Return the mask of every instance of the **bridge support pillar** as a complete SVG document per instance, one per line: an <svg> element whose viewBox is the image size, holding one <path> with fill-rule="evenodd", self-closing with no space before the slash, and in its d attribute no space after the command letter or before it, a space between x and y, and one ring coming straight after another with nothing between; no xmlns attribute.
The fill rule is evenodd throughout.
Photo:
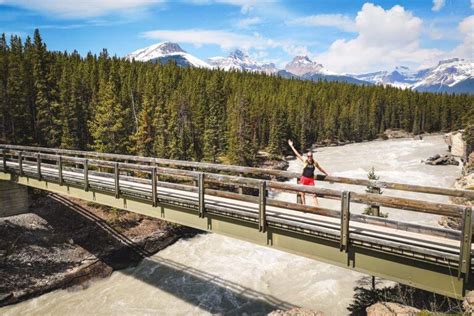
<svg viewBox="0 0 474 316"><path fill-rule="evenodd" d="M8 181L0 181L0 217L4 217L16 215L29 212L30 197L29 199L28 187L16 184L16 183Z"/></svg>

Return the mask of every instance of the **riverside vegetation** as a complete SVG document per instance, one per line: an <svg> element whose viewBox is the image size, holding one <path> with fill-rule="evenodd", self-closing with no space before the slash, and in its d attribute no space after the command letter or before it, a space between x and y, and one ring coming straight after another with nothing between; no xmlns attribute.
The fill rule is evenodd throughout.
<svg viewBox="0 0 474 316"><path fill-rule="evenodd" d="M171 63L165 65L130 61L111 55L104 49L98 56L91 53L82 58L76 51L72 53L49 51L38 30L25 41L13 34L8 43L5 35L0 37L0 141L18 144L32 144L42 146L93 150L102 152L135 154L168 158L226 162L245 165L255 165L258 151L263 149L278 157L287 151L286 140L291 137L299 148L307 148L313 143L329 140L342 141L358 141L374 139L387 128L400 128L415 134L460 129L474 122L474 96L425 93L380 86L358 86L346 83L291 80L268 75L244 72L183 68Z"/></svg>

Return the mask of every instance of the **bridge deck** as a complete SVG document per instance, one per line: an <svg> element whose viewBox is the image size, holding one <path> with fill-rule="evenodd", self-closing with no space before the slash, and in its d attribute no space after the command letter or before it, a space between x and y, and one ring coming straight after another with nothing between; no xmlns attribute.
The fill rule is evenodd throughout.
<svg viewBox="0 0 474 316"><path fill-rule="evenodd" d="M388 241L401 250L419 251L413 255L439 256L438 260L448 259L457 260L460 252L460 241L442 237L378 226L357 222L352 222L349 230L351 239L357 240L359 235L367 238L361 238L360 242L367 241L385 247ZM305 224L306 227L317 232L334 235L336 237L340 237L340 220L330 217L271 206L267 206L267 217ZM249 202L205 194L206 207L226 210L230 213L257 219L259 212L259 207L257 203ZM174 203L178 202L183 205L195 206L198 202L198 193L162 187L158 187L158 199L163 202ZM120 188L122 192L140 196L151 196L151 185L128 180L120 179ZM91 187L100 187L107 190L113 191L115 186L114 179L104 172L104 176L89 175L89 180ZM63 171L64 181L72 183L83 183L83 172ZM42 177L58 178L59 170L51 167L42 167ZM24 163L23 167L26 174L36 175L37 170L35 164ZM14 162L8 162L8 167L18 170L18 164ZM134 177L125 177L129 180ZM379 241L387 241L382 243Z"/></svg>

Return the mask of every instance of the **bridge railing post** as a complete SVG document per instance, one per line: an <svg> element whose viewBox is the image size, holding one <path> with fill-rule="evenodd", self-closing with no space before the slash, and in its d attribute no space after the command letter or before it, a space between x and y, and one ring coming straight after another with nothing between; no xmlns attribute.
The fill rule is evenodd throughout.
<svg viewBox="0 0 474 316"><path fill-rule="evenodd" d="M153 207L156 207L157 205L157 168L155 167L153 167L151 173L152 192L152 203Z"/></svg>
<svg viewBox="0 0 474 316"><path fill-rule="evenodd" d="M243 188L240 184L238 187L238 192L239 194L243 194ZM243 177L243 173L239 173L239 176L242 177Z"/></svg>
<svg viewBox="0 0 474 316"><path fill-rule="evenodd" d="M59 156L58 159L58 176L59 184L62 186L64 184L63 171L63 161L62 156Z"/></svg>
<svg viewBox="0 0 474 316"><path fill-rule="evenodd" d="M194 187L198 187L199 186L198 179L193 179L192 182ZM196 168L192 168L192 171L196 172Z"/></svg>
<svg viewBox="0 0 474 316"><path fill-rule="evenodd" d="M3 167L3 171L6 172L7 170L7 166L6 151L5 149L2 149L2 153Z"/></svg>
<svg viewBox="0 0 474 316"><path fill-rule="evenodd" d="M349 231L350 209L350 192L346 191L344 191L341 195L341 212L340 217L341 221L340 232L340 250L343 251L347 252L348 251L349 239Z"/></svg>
<svg viewBox="0 0 474 316"><path fill-rule="evenodd" d="M200 172L201 173L198 173L198 199L199 217L204 219L205 215L205 178L204 173Z"/></svg>
<svg viewBox="0 0 474 316"><path fill-rule="evenodd" d="M42 179L41 166L41 154L39 153L37 153L37 170L38 178L41 182Z"/></svg>
<svg viewBox="0 0 474 316"><path fill-rule="evenodd" d="M266 232L267 225L266 220L266 181L264 180L259 182L259 231L262 232Z"/></svg>
<svg viewBox="0 0 474 316"><path fill-rule="evenodd" d="M22 159L23 152L21 151L19 151L18 156L19 173L20 176L23 176L24 175L23 168L23 157Z"/></svg>
<svg viewBox="0 0 474 316"><path fill-rule="evenodd" d="M374 216L380 217L380 206L376 205L371 205L371 214ZM380 194L381 190L379 187L374 187L372 193L376 194Z"/></svg>
<svg viewBox="0 0 474 316"><path fill-rule="evenodd" d="M120 182L119 175L120 171L119 168L119 164L120 163L116 162L114 164L114 175L115 193L115 197L118 198L120 197Z"/></svg>
<svg viewBox="0 0 474 316"><path fill-rule="evenodd" d="M465 274L466 282L470 272L471 255L472 233L472 207L466 207L464 211L463 218L463 224L460 245L460 252L458 274L458 278L461 278L462 274Z"/></svg>
<svg viewBox="0 0 474 316"><path fill-rule="evenodd" d="M89 186L88 167L88 159L85 159L84 162L83 166L84 172L84 189L86 192L89 191Z"/></svg>
<svg viewBox="0 0 474 316"><path fill-rule="evenodd" d="M302 204L302 197L300 192L297 192L296 197L296 203L298 204ZM297 180L297 184L301 183L300 182L300 178L298 176Z"/></svg>

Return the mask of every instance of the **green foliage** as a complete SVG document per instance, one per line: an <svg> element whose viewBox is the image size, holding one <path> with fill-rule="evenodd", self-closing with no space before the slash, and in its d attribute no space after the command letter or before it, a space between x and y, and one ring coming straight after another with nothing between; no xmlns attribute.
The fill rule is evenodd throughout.
<svg viewBox="0 0 474 316"><path fill-rule="evenodd" d="M431 315L429 311L436 315L443 313L447 313L462 314L462 302L454 299L408 286L400 284L388 287L380 287L383 285L377 285L381 288L372 289L369 284L369 277L360 280L354 290L355 292L353 301L347 309L350 311L351 315L366 315L366 308L379 302L392 302L417 308L422 310L419 315Z"/></svg>
<svg viewBox="0 0 474 316"><path fill-rule="evenodd" d="M388 128L402 128L414 133L435 132L463 128L474 123L473 97L468 95L455 95L423 93L382 86L358 86L345 83L290 80L262 74L179 67L174 63L160 64L133 62L110 56L105 49L97 56L90 53L82 58L77 52L67 53L48 51L38 30L31 39L27 38L24 45L19 37L13 35L8 44L4 34L0 39L0 137L2 142L95 150L106 152L125 153L190 160L223 161L247 165L255 165L257 150L266 149L273 155L280 156L288 151L286 140L291 137L299 148L306 148L318 141L358 141L374 139Z"/></svg>
<svg viewBox="0 0 474 316"><path fill-rule="evenodd" d="M380 177L375 173L375 169L373 166L369 172L368 172L367 176L370 181L371 179L371 184L367 185L366 192L369 193L376 194L380 194L384 193L380 190L380 188L374 185L374 182L378 181ZM364 209L363 214L367 215L376 216L377 216L376 212L377 208L373 206L369 205ZM383 213L379 211L378 217L382 217L386 218L388 217L388 213Z"/></svg>

